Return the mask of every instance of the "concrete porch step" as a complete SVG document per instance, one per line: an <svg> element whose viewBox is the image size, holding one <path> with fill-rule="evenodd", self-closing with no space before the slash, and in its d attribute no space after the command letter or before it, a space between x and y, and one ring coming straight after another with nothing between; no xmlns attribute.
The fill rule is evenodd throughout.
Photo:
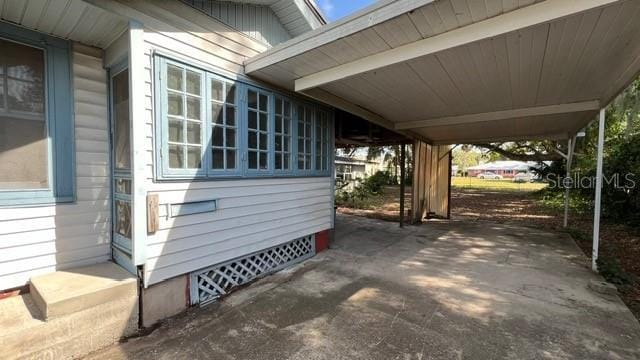
<svg viewBox="0 0 640 360"><path fill-rule="evenodd" d="M116 264L109 262L91 266L60 271L31 278L30 283L30 294L45 320L74 313L88 308L119 299L137 296L137 279L131 274Z"/></svg>
<svg viewBox="0 0 640 360"><path fill-rule="evenodd" d="M83 268L73 269L38 277L35 286L39 292L22 295L0 300L0 358L5 359L43 358L52 359L62 359L77 358L115 343L120 339L136 333L138 321L138 300L136 279L126 272L122 273L116 264L107 263ZM47 321L37 303L42 302L45 310L50 314Z"/></svg>

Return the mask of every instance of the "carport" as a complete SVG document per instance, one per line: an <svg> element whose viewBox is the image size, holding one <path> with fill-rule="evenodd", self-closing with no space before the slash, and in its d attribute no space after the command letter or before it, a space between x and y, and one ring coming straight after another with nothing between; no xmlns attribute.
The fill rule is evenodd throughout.
<svg viewBox="0 0 640 360"><path fill-rule="evenodd" d="M312 97L378 125L410 137L433 154L433 147L457 143L488 142L542 139L571 139L599 114L600 131L593 241L593 266L595 270L598 249L604 122L604 108L640 73L640 2L635 0L549 0L545 1L402 0L382 1L351 16L291 40L246 61L245 70L251 76ZM442 174L429 181L442 182Z"/></svg>

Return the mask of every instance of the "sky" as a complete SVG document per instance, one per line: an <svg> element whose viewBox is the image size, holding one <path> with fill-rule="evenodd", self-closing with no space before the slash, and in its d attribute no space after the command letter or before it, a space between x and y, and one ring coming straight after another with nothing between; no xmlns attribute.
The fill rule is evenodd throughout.
<svg viewBox="0 0 640 360"><path fill-rule="evenodd" d="M328 20L332 22L349 15L358 10L368 6L375 2L377 0L316 0L316 2L328 19Z"/></svg>

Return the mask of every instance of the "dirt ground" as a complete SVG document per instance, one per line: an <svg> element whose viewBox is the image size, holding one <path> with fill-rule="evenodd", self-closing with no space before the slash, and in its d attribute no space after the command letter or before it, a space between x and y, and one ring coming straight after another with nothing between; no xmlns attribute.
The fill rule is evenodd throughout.
<svg viewBox="0 0 640 360"><path fill-rule="evenodd" d="M538 199L534 191L507 191L491 189L468 188L454 187L452 193L452 218L479 221L489 221L520 225L570 233L587 257L591 258L593 218L591 214L570 214L568 231L562 227L563 215L561 211L545 207ZM635 279L635 284L631 286L618 286L622 298L640 322L640 237L637 231L626 226L613 223L604 219L601 228L600 258L619 262L620 272ZM344 207L337 208L339 213L362 216L398 222L399 214L399 191L397 187L387 187L382 195L368 201L366 209L356 209ZM411 207L410 187L407 187L406 208Z"/></svg>

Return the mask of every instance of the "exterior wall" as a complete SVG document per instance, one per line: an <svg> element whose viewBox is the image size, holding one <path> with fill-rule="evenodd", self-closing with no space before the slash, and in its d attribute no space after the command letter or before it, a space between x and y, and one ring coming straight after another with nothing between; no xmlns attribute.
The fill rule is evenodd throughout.
<svg viewBox="0 0 640 360"><path fill-rule="evenodd" d="M283 26L277 16L270 7L262 5L245 4L226 1L183 0L184 2L205 13L219 20L233 28L251 37L271 46L287 41L292 37Z"/></svg>
<svg viewBox="0 0 640 360"><path fill-rule="evenodd" d="M449 159L450 155L450 146L433 146L417 140L414 144L414 162L413 166L414 172L412 194L412 222L420 222L431 213L439 217L447 217L449 210L449 182L451 174Z"/></svg>
<svg viewBox="0 0 640 360"><path fill-rule="evenodd" d="M430 179L429 202L429 213L433 213L436 217L448 217L449 213L449 183L451 175L450 164L450 158L451 154L450 150L450 146L433 146L431 156Z"/></svg>
<svg viewBox="0 0 640 360"><path fill-rule="evenodd" d="M145 286L176 276L193 271L301 237L331 228L332 206L332 182L330 178L283 178L279 179L261 179L216 181L192 183L158 183L151 186L151 192L159 194L160 214L160 230L147 238L147 262L145 266ZM171 218L164 216L163 209L168 203L218 199L218 210L214 212Z"/></svg>
<svg viewBox="0 0 640 360"><path fill-rule="evenodd" d="M66 204L9 208L0 208L0 290L23 285L34 275L48 273L61 269L93 264L106 261L110 258L110 230L111 226L109 168L109 133L107 101L107 75L102 64L102 56L98 50L75 44L72 59L73 90L75 117L76 189L77 202Z"/></svg>
<svg viewBox="0 0 640 360"><path fill-rule="evenodd" d="M157 194L159 198L160 223L158 232L146 238L146 257L144 282L146 286L240 256L330 228L332 219L332 181L331 177L276 178L209 181L172 181L158 182L154 180L154 138L153 125L154 113L153 54L155 52L199 66L221 69L235 74L243 74L243 59L266 49L264 45L241 34L228 31L228 27L182 3L161 1L152 3L132 2L132 6L142 14L153 14L153 19L148 15L141 19L145 25L145 65L144 72L146 79L145 91L146 157L146 188L149 194ZM216 199L218 208L215 212L170 218L166 216L167 204ZM196 27L207 30L202 32L183 31L183 26Z"/></svg>

